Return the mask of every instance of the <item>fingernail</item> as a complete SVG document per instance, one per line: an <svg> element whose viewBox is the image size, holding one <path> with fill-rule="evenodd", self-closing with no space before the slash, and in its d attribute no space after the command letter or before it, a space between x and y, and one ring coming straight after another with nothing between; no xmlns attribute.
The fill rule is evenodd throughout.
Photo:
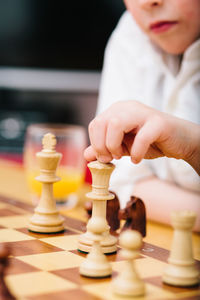
<svg viewBox="0 0 200 300"><path fill-rule="evenodd" d="M135 164L139 163L138 162L135 158L131 157L131 161Z"/></svg>
<svg viewBox="0 0 200 300"><path fill-rule="evenodd" d="M122 157L116 155L112 155L114 159L118 160L119 159Z"/></svg>
<svg viewBox="0 0 200 300"><path fill-rule="evenodd" d="M107 163L111 161L113 159L108 158L110 157L104 156L100 156L98 157L98 161L99 161L103 163Z"/></svg>

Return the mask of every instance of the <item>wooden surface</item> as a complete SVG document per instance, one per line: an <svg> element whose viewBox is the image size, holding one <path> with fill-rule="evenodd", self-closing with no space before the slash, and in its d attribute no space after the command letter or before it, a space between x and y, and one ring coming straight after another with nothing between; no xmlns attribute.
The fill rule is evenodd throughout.
<svg viewBox="0 0 200 300"><path fill-rule="evenodd" d="M48 235L42 234L30 233L27 229L27 223L33 211L33 206L31 202L22 166L17 164L0 161L0 241L8 244L11 248L13 252L10 258L10 267L7 272L6 281L18 299L69 299L98 300L103 299L110 300L125 299L113 295L111 285L111 278L103 279L90 279L79 276L79 267L85 256L77 251L77 242L79 234L85 230L86 213L83 208L83 204L85 200L85 192L91 189L89 186L84 186L79 195L79 203L75 208L71 209L62 208L61 212L65 219L65 232L57 235L53 234ZM177 288L162 284L161 277L166 266L173 232L170 227L148 222L147 227L147 236L144 241L140 256L136 263L139 273L145 282L147 290L146 296L138 299L190 299L195 300L200 298L200 286L188 289L186 288ZM118 254L107 256L113 267L113 278L123 266L123 262L118 251ZM196 259L200 259L199 250L199 235L193 233L194 249Z"/></svg>
<svg viewBox="0 0 200 300"><path fill-rule="evenodd" d="M0 196L0 240L10 248L12 254L9 258L9 267L7 270L5 279L7 284L17 299L30 300L43 300L47 299L58 300L65 299L69 300L73 299L88 300L123 300L124 298L113 294L112 287L112 280L123 269L123 259L118 248L118 254L108 255L107 257L112 266L112 277L100 279L87 278L79 275L79 266L83 262L86 255L77 251L77 243L79 235L86 229L85 223L75 218L64 216L64 222L65 232L57 234L46 234L32 233L27 230L27 224L33 212L33 206L7 197ZM143 242L139 257L135 262L136 268L146 287L146 294L144 297L134 298L139 300L172 299L198 300L200 296L200 286L189 288L181 288L169 286L162 283L162 275L167 265L167 259L169 254L168 250L146 242Z"/></svg>
<svg viewBox="0 0 200 300"><path fill-rule="evenodd" d="M25 174L22 165L17 163L11 162L4 160L0 160L0 195L4 195L8 197L13 197L17 200L27 203L31 203L30 195L26 181ZM173 231L171 227L165 225L152 222L147 222L147 235L145 241L164 248L169 250L170 249ZM68 209L62 208L62 213L65 215L80 219L80 220L85 221L87 220L85 210L83 207L84 201L88 201L86 200L85 193L91 190L89 185L84 185L79 193L79 201L77 206L72 209ZM195 258L200 260L200 235L193 233L193 246L194 254Z"/></svg>

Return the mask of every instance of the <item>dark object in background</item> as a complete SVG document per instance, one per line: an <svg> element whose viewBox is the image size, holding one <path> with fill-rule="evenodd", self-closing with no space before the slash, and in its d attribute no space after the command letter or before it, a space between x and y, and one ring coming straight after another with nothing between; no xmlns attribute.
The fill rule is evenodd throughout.
<svg viewBox="0 0 200 300"><path fill-rule="evenodd" d="M126 221L122 229L122 231L126 230L127 229L131 229L139 231L142 235L144 238L146 235L146 211L145 206L142 200L139 198L132 196L131 196L130 200L127 204L125 208L120 210L119 213L119 218L120 220L124 220Z"/></svg>
<svg viewBox="0 0 200 300"><path fill-rule="evenodd" d="M111 191L112 194L114 194L115 198L111 200L107 201L107 208L106 215L109 226L110 224L111 230L112 231L116 231L120 226L120 221L118 217L118 214L120 209L120 205L119 200L117 196L114 192Z"/></svg>
<svg viewBox="0 0 200 300"><path fill-rule="evenodd" d="M13 67L27 67L57 69L78 70L100 70L102 67L104 49L108 39L118 20L125 8L122 0L87 0L83 1L49 0L0 0L0 66Z"/></svg>
<svg viewBox="0 0 200 300"><path fill-rule="evenodd" d="M8 262L9 258L8 257L11 253L10 254L10 250L4 243L0 244L0 299L3 300L12 300L16 299L10 292L5 282L4 278L6 270L8 266Z"/></svg>
<svg viewBox="0 0 200 300"><path fill-rule="evenodd" d="M107 201L107 206L106 215L107 221L110 227L111 233L113 230L113 232L120 228L120 222L118 216L120 205L119 200L117 196L114 192L110 192L113 193L115 196L115 198L111 200ZM87 212L88 218L90 218L92 214L92 201L87 201L85 204L85 208Z"/></svg>
<svg viewBox="0 0 200 300"><path fill-rule="evenodd" d="M81 100L77 92L75 96L68 93L53 91L16 90L3 89L0 93L0 152L5 153L18 153L22 152L26 129L30 124L37 123L65 123L76 124L83 123L83 116L80 114L84 111L76 109L77 105L81 106L86 96L82 93ZM84 104L89 103L89 95L87 95L87 99ZM88 117L90 114L88 111Z"/></svg>
<svg viewBox="0 0 200 300"><path fill-rule="evenodd" d="M110 35L125 8L122 0L87 0L83 1L49 0L0 0L0 153L23 153L24 134L28 125L35 123L44 123L44 122L82 125L86 128L95 114L98 94L98 90L105 46Z"/></svg>

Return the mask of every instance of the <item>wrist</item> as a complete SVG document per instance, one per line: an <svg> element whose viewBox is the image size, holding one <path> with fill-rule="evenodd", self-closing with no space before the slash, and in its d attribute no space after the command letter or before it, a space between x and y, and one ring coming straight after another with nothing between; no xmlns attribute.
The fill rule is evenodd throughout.
<svg viewBox="0 0 200 300"><path fill-rule="evenodd" d="M199 175L200 175L200 126L196 124L191 123L192 125L192 129L190 132L191 139L190 142L191 143L190 146L191 151L187 153L183 159L192 166Z"/></svg>

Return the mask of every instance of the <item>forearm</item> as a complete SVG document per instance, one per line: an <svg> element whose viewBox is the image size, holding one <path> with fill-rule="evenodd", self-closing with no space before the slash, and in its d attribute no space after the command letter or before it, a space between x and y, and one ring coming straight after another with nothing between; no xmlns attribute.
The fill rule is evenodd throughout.
<svg viewBox="0 0 200 300"><path fill-rule="evenodd" d="M135 184L133 192L133 195L141 198L144 202L146 206L147 214L147 218L151 220L157 221L162 223L171 224L170 215L172 211L181 210L191 210L196 212L197 218L194 229L196 231L200 231L200 218L199 214L200 208L200 194L196 193L190 191L179 187L172 183L158 179L157 177L152 177L145 180L142 180Z"/></svg>

